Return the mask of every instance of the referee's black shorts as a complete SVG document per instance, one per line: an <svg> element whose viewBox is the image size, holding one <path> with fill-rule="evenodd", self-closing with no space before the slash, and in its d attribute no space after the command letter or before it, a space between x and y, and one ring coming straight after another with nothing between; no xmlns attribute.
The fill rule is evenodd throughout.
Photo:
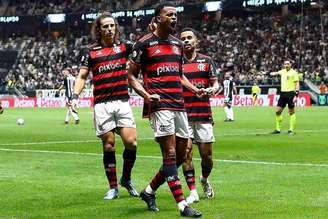
<svg viewBox="0 0 328 219"><path fill-rule="evenodd" d="M291 109L295 107L295 102L294 104L293 100L296 94L294 91L289 91L291 92L281 92L280 95L277 106L282 107L280 108L285 108L288 103L288 108Z"/></svg>

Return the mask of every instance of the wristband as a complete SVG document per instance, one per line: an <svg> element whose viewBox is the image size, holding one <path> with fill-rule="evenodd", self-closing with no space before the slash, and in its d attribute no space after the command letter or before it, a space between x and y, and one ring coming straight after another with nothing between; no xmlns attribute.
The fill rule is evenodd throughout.
<svg viewBox="0 0 328 219"><path fill-rule="evenodd" d="M79 96L79 95L74 93L72 96L72 100L75 100L73 99L77 100Z"/></svg>

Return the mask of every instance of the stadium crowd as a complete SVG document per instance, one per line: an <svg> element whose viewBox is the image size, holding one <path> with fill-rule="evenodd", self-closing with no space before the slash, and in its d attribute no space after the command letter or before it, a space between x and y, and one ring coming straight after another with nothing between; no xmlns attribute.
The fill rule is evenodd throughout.
<svg viewBox="0 0 328 219"><path fill-rule="evenodd" d="M57 13L87 12L110 11L120 10L128 8L131 8L131 1L126 0L120 1L100 0L96 1L88 0L71 0L65 1L55 0L50 2L46 0L29 1L21 0L9 0L6 7L3 3L0 7L5 7L4 11L5 11L4 15L8 16L19 15L17 16L28 15L41 15Z"/></svg>
<svg viewBox="0 0 328 219"><path fill-rule="evenodd" d="M236 85L252 85L255 80L260 84L279 84L278 77L268 77L265 73L280 69L285 58L289 58L294 61L294 67L300 71L304 77L320 83L321 80L328 82L328 71L326 63L327 55L325 51L327 36L322 41L320 18L317 13L309 13L302 16L298 14L292 14L284 18L274 14L257 14L245 17L223 17L220 22L204 19L196 21L183 16L180 17L180 27L191 26L199 31L201 42L200 52L210 55L217 63L221 71L229 64L234 67ZM8 75L8 79L13 78L17 81L17 86L24 90L43 89L53 89L58 87L62 79L61 70L68 65L78 68L81 51L91 42L89 38L84 36L75 37L71 36L55 38L48 36L41 37L22 37L10 38L0 43L1 47L6 49L15 48L22 49L15 69ZM322 17L323 29L328 30L328 11ZM127 39L135 39L135 34L127 31L122 31ZM145 26L138 29L146 30Z"/></svg>

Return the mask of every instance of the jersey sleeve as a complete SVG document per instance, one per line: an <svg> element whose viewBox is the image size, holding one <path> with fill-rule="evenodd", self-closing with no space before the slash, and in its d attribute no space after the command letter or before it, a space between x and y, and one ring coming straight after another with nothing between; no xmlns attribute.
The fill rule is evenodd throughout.
<svg viewBox="0 0 328 219"><path fill-rule="evenodd" d="M80 66L81 68L85 68L90 69L91 65L90 58L90 51L88 48L83 50L81 59Z"/></svg>
<svg viewBox="0 0 328 219"><path fill-rule="evenodd" d="M142 43L138 41L138 42L135 43L132 48L132 54L130 60L134 63L138 65L139 65L143 64L141 63L143 52Z"/></svg>
<svg viewBox="0 0 328 219"><path fill-rule="evenodd" d="M284 70L280 70L279 72L278 70L278 75L282 76L280 75L282 75Z"/></svg>

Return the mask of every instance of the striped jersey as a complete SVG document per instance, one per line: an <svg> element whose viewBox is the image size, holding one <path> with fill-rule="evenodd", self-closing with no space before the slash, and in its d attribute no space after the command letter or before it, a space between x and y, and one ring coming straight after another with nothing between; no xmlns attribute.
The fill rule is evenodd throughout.
<svg viewBox="0 0 328 219"><path fill-rule="evenodd" d="M183 46L181 41L171 35L166 39L161 39L152 33L149 33L138 40L134 45L132 54L131 61L140 66L143 75L144 87L149 94L157 94L160 96L160 100L155 104L144 104L144 117L147 117L149 113L161 110L165 110L184 111L183 91L181 81L182 70Z"/></svg>
<svg viewBox="0 0 328 219"><path fill-rule="evenodd" d="M192 62L185 58L183 60L183 73L194 86L200 89L203 88L207 88L210 86L210 82L218 79L218 75L216 67L212 59L209 57L198 53ZM213 123L212 113L211 110L209 97L205 96L201 98L198 97L193 93L184 87L183 90L184 100L189 122L194 123Z"/></svg>
<svg viewBox="0 0 328 219"><path fill-rule="evenodd" d="M84 53L82 57L81 64L81 68L86 68L90 71L92 71L92 79L94 86L93 90L94 100L95 104L115 100L122 100L129 99L128 88L127 72L126 65L127 59L132 49L132 43L128 42L121 42L113 44L112 46L107 46L99 44L95 44L89 47Z"/></svg>
<svg viewBox="0 0 328 219"><path fill-rule="evenodd" d="M73 90L75 81L75 77L70 74L64 78L63 83L65 90L65 96L69 99L71 99L73 94Z"/></svg>

